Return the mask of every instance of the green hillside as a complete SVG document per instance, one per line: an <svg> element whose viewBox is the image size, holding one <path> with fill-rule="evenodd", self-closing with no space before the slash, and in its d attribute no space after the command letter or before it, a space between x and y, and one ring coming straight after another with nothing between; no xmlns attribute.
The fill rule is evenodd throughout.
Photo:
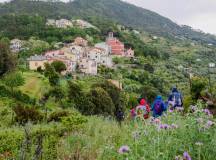
<svg viewBox="0 0 216 160"><path fill-rule="evenodd" d="M112 20L123 25L151 33L152 34L168 37L173 37L181 39L186 38L200 42L216 44L216 37L212 35L199 32L195 31L187 26L180 26L168 19L154 12L141 8L135 6L118 0L90 0L75 0L71 2L67 3L52 1L46 1L48 2L21 0L13 0L12 2L4 4L0 6L0 15L11 13L22 14L37 14L48 17L64 17L68 18L77 17L81 17L85 19L91 19L98 16Z"/></svg>

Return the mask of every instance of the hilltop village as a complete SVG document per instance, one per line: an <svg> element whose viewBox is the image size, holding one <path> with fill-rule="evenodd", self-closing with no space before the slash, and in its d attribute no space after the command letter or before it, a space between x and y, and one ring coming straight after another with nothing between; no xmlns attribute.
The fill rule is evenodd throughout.
<svg viewBox="0 0 216 160"><path fill-rule="evenodd" d="M57 50L51 50L46 52L39 55L34 55L28 58L29 70L36 70L39 68L44 69L45 63L51 63L55 61L60 61L65 64L67 68L64 73L68 73L77 72L86 74L91 75L97 75L97 68L102 65L112 69L113 65L112 57L123 57L134 58L134 50L130 48L126 50L124 43L114 36L111 31L105 40L107 41L98 43L93 46L90 46L87 40L81 37L76 37L72 43L63 44L63 47ZM18 39L12 39L10 47L12 52L18 52L23 49L23 42ZM66 27L69 23L66 21L61 20L61 27ZM80 24L83 28L85 26ZM58 26L60 27L59 23ZM91 26L93 25L88 24Z"/></svg>

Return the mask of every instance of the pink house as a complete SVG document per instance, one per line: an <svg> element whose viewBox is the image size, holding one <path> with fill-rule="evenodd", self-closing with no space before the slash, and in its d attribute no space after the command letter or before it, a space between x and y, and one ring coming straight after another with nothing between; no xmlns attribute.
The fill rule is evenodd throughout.
<svg viewBox="0 0 216 160"><path fill-rule="evenodd" d="M113 37L113 33L111 32L110 32L108 37L106 41L106 44L110 46L111 48L111 53L114 55L120 56L124 56L124 54L125 48L124 43L123 43L117 39L118 38Z"/></svg>

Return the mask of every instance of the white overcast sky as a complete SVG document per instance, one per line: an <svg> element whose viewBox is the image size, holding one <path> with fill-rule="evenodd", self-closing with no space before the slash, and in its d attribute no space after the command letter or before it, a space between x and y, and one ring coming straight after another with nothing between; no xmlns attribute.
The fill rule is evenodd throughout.
<svg viewBox="0 0 216 160"><path fill-rule="evenodd" d="M212 33L216 34L216 0L123 0L125 1L142 7L156 12L164 16L169 18L175 22L179 24L183 24L191 26L196 29L200 29L206 32ZM7 1L5 0L0 0L0 2ZM64 0L62 1L66 1L68 0Z"/></svg>

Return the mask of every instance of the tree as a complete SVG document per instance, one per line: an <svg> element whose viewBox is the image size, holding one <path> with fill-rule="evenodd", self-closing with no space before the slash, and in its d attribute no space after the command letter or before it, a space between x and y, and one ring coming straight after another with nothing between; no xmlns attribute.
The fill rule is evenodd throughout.
<svg viewBox="0 0 216 160"><path fill-rule="evenodd" d="M151 86L147 85L143 86L140 90L141 94L141 98L144 98L148 100L148 102L153 102L153 101L159 92L157 89Z"/></svg>
<svg viewBox="0 0 216 160"><path fill-rule="evenodd" d="M61 103L61 99L64 98L65 94L62 88L58 86L53 88L50 90L50 94L53 98L54 96L56 101L60 101Z"/></svg>
<svg viewBox="0 0 216 160"><path fill-rule="evenodd" d="M69 99L74 100L78 99L79 97L83 96L82 90L81 90L80 86L76 83L72 81L68 81L68 89L69 87L68 91L68 95Z"/></svg>
<svg viewBox="0 0 216 160"><path fill-rule="evenodd" d="M52 66L48 63L46 63L45 66L45 70L44 74L49 80L51 86L53 86L58 85L59 81L59 77L60 78L58 74L55 70L53 66Z"/></svg>
<svg viewBox="0 0 216 160"><path fill-rule="evenodd" d="M193 77L192 79L191 90L192 98L196 100L199 98L200 98L201 94L201 93L205 88L207 85L207 80L205 78L199 77Z"/></svg>
<svg viewBox="0 0 216 160"><path fill-rule="evenodd" d="M92 89L89 94L89 97L91 97L91 102L94 104L95 108L93 108L89 109L93 111L93 114L100 114L108 116L106 115L112 115L112 116L114 115L116 111L115 110L115 105L114 105L112 100L108 93L102 88L99 87Z"/></svg>
<svg viewBox="0 0 216 160"><path fill-rule="evenodd" d="M21 73L11 73L7 75L6 74L6 78L5 76L3 83L4 81L4 84L10 88L13 93L14 88L17 87L24 85L25 81L24 78L23 78Z"/></svg>
<svg viewBox="0 0 216 160"><path fill-rule="evenodd" d="M10 71L14 69L16 65L16 57L10 53L9 47L7 43L5 42L0 41L0 76L6 73L6 72Z"/></svg>
<svg viewBox="0 0 216 160"><path fill-rule="evenodd" d="M61 72L66 70L67 69L65 64L63 62L59 61L53 61L55 62L51 62L53 63L51 64L54 68L56 72L61 73Z"/></svg>
<svg viewBox="0 0 216 160"><path fill-rule="evenodd" d="M116 107L120 106L119 105L120 99L120 91L121 93L120 89L115 86L115 85L108 81L103 82L98 84L93 85L92 89L93 88L100 87L102 88L108 93Z"/></svg>

